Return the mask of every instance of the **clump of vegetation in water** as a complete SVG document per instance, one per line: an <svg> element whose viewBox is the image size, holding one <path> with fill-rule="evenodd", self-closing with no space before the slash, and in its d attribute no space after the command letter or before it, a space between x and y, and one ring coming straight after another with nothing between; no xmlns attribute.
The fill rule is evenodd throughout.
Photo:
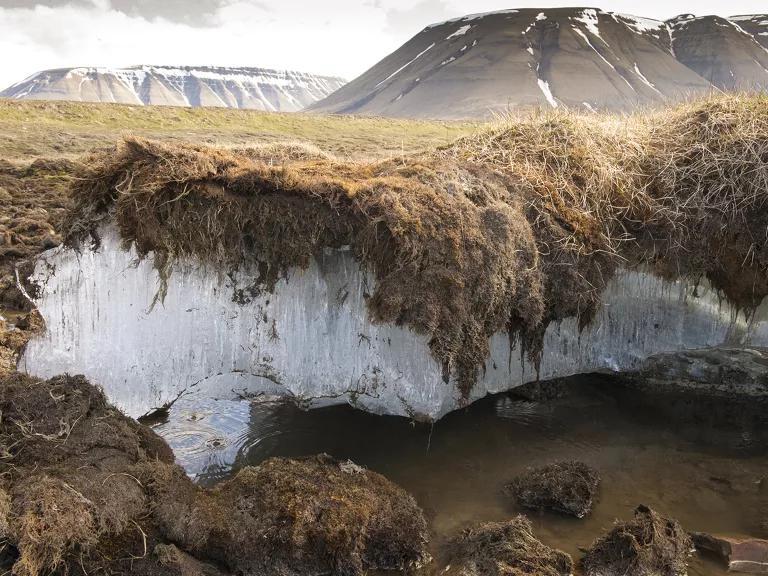
<svg viewBox="0 0 768 576"><path fill-rule="evenodd" d="M635 518L628 522L617 522L609 533L595 542L583 558L582 563L586 576L611 576L618 574L629 576L684 576L687 572L687 561L693 549L693 544L689 535L676 520L665 518L646 506L639 506L635 511Z"/></svg>
<svg viewBox="0 0 768 576"><path fill-rule="evenodd" d="M167 279L176 261L194 258L226 272L243 266L259 272L255 288L269 290L292 267L305 267L323 248L349 246L359 261L377 277L368 306L372 320L405 325L426 337L433 354L467 397L489 355L489 337L502 330L521 343L535 365L540 361L545 330L551 323L574 317L582 327L593 319L607 284L620 268L649 269L666 278L706 279L745 312L754 309L768 293L768 103L767 95L731 95L708 98L671 108L627 117L583 115L558 109L511 120L442 148L380 162L348 162L318 154L276 154L274 150L238 151L128 139L113 150L98 153L87 161L88 171L73 187L75 205L67 224L68 243L75 246L98 233L102 225L115 222L126 244L133 244L141 257L152 253L162 278Z"/></svg>
<svg viewBox="0 0 768 576"><path fill-rule="evenodd" d="M569 576L573 570L572 559L567 553L550 548L535 538L530 521L524 516L520 515L507 522L485 523L465 530L451 544L450 568L445 573L460 576L495 576L535 574L537 576Z"/></svg>
<svg viewBox="0 0 768 576"><path fill-rule="evenodd" d="M44 382L18 373L0 379L0 544L12 554L0 554L0 565L8 559L16 576L35 576L60 571L65 573L128 572L141 575L166 574L194 565L205 573L258 573L266 576L317 572L358 576L370 569L406 569L428 561L426 519L412 497L383 477L351 463L339 463L326 456L302 460L272 459L254 468L248 468L209 491L196 486L173 460L173 454L163 440L107 403L102 392L81 377L61 376Z"/></svg>
<svg viewBox="0 0 768 576"><path fill-rule="evenodd" d="M536 510L547 510L582 518L590 513L597 496L600 480L597 472L582 462L569 461L555 463L529 470L512 481L507 487L521 507Z"/></svg>

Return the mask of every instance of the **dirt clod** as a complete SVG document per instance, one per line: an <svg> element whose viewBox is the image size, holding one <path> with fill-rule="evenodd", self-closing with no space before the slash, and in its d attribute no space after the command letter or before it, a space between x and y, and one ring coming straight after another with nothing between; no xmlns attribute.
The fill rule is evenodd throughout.
<svg viewBox="0 0 768 576"><path fill-rule="evenodd" d="M617 522L612 530L594 543L581 562L586 576L612 576L619 574L626 576L681 576L687 573L687 562L693 548L693 544L689 536L676 520L665 518L646 506L639 506L635 511L635 518L628 522Z"/></svg>
<svg viewBox="0 0 768 576"><path fill-rule="evenodd" d="M590 513L597 496L600 480L598 473L586 464L575 461L553 463L539 468L531 469L515 479L507 487L521 507L536 510L547 510L582 518Z"/></svg>
<svg viewBox="0 0 768 576"><path fill-rule="evenodd" d="M571 557L564 552L550 548L534 537L530 521L524 516L520 515L507 522L486 523L464 530L461 535L451 543L450 567L447 573L459 576L566 576L572 573L573 566Z"/></svg>

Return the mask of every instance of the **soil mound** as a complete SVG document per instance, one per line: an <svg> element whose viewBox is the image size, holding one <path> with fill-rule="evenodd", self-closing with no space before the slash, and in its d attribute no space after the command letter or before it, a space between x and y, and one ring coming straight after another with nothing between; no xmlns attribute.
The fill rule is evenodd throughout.
<svg viewBox="0 0 768 576"><path fill-rule="evenodd" d="M653 113L624 117L585 116L558 110L507 121L447 147L394 160L369 163L346 162L301 150L280 155L128 139L114 149L89 157L87 173L73 185L74 206L65 225L68 244L75 247L92 237L97 243L100 226L115 222L126 244L133 244L141 257L151 253L162 278L167 278L176 260L193 258L225 272L244 266L260 272L251 293L270 289L291 267L305 267L323 248L349 246L358 260L377 277L375 289L367 304L372 320L406 325L427 337L434 356L468 394L487 356L489 336L503 329L522 342L530 359L537 363L548 324L575 317L583 327L593 318L605 287L620 266L649 268L666 277L706 278L730 300L748 312L768 294L768 245L764 232L768 223L768 95L718 96Z"/></svg>
<svg viewBox="0 0 768 576"><path fill-rule="evenodd" d="M209 558L237 573L273 575L324 573L359 575L370 569L400 570L420 566L430 559L425 551L428 538L426 520L411 496L381 476L350 463L341 463L323 455L302 460L270 459L257 467L244 469L232 479L207 492L191 486L182 494L177 493L179 469L168 470L169 475L161 476L151 470L146 484L155 503L154 515L164 533L192 554Z"/></svg>
<svg viewBox="0 0 768 576"><path fill-rule="evenodd" d="M7 540L19 552L13 573L22 576L32 576L53 571L84 555L82 562L94 567L111 564L109 548L97 549L100 543L130 533L130 540L121 554L133 549L141 556L143 534L151 530L145 527L146 500L143 487L128 471L139 462L173 462L171 451L161 439L108 405L102 393L81 377L59 377L43 382L18 373L0 379L0 477L9 497Z"/></svg>
<svg viewBox="0 0 768 576"><path fill-rule="evenodd" d="M597 495L600 482L599 474L583 462L570 461L555 463L531 470L516 478L507 487L521 507L536 510L547 510L582 518L590 513Z"/></svg>
<svg viewBox="0 0 768 576"><path fill-rule="evenodd" d="M447 573L459 576L519 576L524 575L547 576L566 576L572 574L573 564L569 555L561 551L549 548L534 537L530 521L525 517L520 515L507 522L493 523L485 523L465 530L451 544L450 568Z"/></svg>
<svg viewBox="0 0 768 576"><path fill-rule="evenodd" d="M687 561L693 549L693 544L689 536L676 520L664 518L646 506L639 506L635 511L634 520L627 522L617 522L609 533L595 542L582 560L582 565L587 576L612 576L619 574L630 576L681 576L687 574Z"/></svg>
<svg viewBox="0 0 768 576"><path fill-rule="evenodd" d="M280 576L321 572L357 576L369 569L402 569L426 563L427 527L425 517L411 496L381 476L350 463L340 463L326 456L302 460L272 459L255 468L244 468L235 478L207 491L193 484L181 468L173 464L173 454L161 438L109 405L101 392L82 377L61 376L44 382L17 373L0 379L0 537L12 548L13 573L19 576L35 576L59 570L76 573L127 572L138 574L214 574L224 571Z"/></svg>

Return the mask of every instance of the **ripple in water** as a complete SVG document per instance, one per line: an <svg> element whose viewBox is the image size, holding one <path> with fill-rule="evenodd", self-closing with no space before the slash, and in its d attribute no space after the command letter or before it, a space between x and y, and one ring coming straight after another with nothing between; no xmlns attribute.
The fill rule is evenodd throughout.
<svg viewBox="0 0 768 576"><path fill-rule="evenodd" d="M343 406L304 411L289 403L183 399L173 407L168 421L154 428L170 443L179 461L200 484L212 485L247 465L255 465L272 456L294 457L325 452L343 460L348 458L383 474L413 493L430 518L436 547L471 522L504 520L519 512L503 492L504 484L528 467L562 459L580 459L597 468L603 477L601 498L592 516L580 521L545 515L532 515L536 533L545 542L580 557L579 547L587 546L618 518L630 518L633 508L642 502L678 519L689 530L756 535L760 509L767 510L766 495L758 493L758 483L768 470L768 411L765 406L672 394L653 397L584 377L572 380L563 398L535 402L505 394L489 397L448 416L432 426L393 417L374 416ZM696 575L721 574L720 568L697 559L689 573Z"/></svg>

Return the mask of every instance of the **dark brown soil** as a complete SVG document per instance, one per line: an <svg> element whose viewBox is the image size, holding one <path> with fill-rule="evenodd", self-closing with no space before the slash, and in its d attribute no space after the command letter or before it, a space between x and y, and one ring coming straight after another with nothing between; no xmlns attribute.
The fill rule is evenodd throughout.
<svg viewBox="0 0 768 576"><path fill-rule="evenodd" d="M687 571L687 562L693 548L693 544L688 534L676 520L664 518L646 506L640 506L636 509L634 519L628 522L617 522L612 530L594 543L581 562L586 576L612 576L619 574L626 576L684 576Z"/></svg>
<svg viewBox="0 0 768 576"><path fill-rule="evenodd" d="M564 552L549 548L534 537L530 521L524 516L520 515L507 522L486 523L464 530L461 535L451 543L450 566L446 573L459 576L567 576L573 573L573 565L570 556Z"/></svg>
<svg viewBox="0 0 768 576"><path fill-rule="evenodd" d="M0 264L0 375L14 371L17 356L31 336L43 326L42 319L33 311L30 303L17 286L15 268L21 266L20 280L24 281L31 270L32 261L40 252L61 244L60 225L66 212L70 205L68 188L79 165L71 161L38 159L27 166L22 166L0 159ZM35 287L27 286L29 292Z"/></svg>
<svg viewBox="0 0 768 576"><path fill-rule="evenodd" d="M521 507L530 509L556 512L582 518L590 513L597 497L600 479L597 472L582 462L570 461L555 463L529 470L515 479L508 485L508 489Z"/></svg>
<svg viewBox="0 0 768 576"><path fill-rule="evenodd" d="M321 572L357 576L369 569L400 569L419 565L428 560L426 520L413 498L381 476L349 463L340 463L324 456L303 460L272 459L255 468L245 468L236 477L211 490L199 489L173 461L173 455L164 440L106 403L103 393L80 377L61 376L44 382L17 373L0 379L0 540L6 542L9 554L0 554L0 561L11 562L16 576L35 576L55 571L82 574L217 574L226 572L284 576Z"/></svg>

